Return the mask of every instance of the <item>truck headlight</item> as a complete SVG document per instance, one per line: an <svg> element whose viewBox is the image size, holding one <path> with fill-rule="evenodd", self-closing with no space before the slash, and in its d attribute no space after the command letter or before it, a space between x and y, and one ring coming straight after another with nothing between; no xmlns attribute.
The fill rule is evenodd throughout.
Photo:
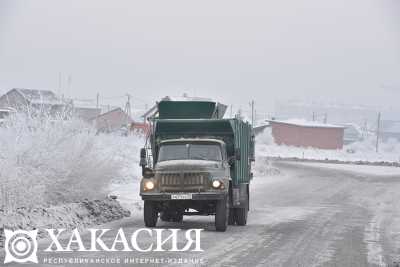
<svg viewBox="0 0 400 267"><path fill-rule="evenodd" d="M220 188L222 184L219 180L214 180L212 183L212 187L218 189L216 188Z"/></svg>
<svg viewBox="0 0 400 267"><path fill-rule="evenodd" d="M150 190L154 189L155 185L153 181L146 181L144 184L144 189L146 190Z"/></svg>

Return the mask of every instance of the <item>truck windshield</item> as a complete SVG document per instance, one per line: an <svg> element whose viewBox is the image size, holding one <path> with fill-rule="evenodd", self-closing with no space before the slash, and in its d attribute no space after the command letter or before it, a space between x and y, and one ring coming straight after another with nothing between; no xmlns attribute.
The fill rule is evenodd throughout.
<svg viewBox="0 0 400 267"><path fill-rule="evenodd" d="M165 144L161 146L159 153L158 161L179 160L183 160L187 159L192 160L199 160L222 161L222 155L220 146L216 144Z"/></svg>

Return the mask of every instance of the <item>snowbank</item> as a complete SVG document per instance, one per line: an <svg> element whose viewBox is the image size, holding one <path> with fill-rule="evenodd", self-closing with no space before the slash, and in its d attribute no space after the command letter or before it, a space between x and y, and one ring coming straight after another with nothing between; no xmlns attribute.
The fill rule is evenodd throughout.
<svg viewBox="0 0 400 267"><path fill-rule="evenodd" d="M108 194L110 182L134 181L140 173L138 162L139 149L145 141L133 136L124 137L115 135L98 135L93 127L77 119L61 120L56 120L45 117L38 118L21 114L15 114L0 129L0 210L4 212L12 212L20 208L31 209L42 205L47 206L76 202L83 199L101 199Z"/></svg>
<svg viewBox="0 0 400 267"><path fill-rule="evenodd" d="M45 207L39 206L35 208L18 208L15 212L6 214L0 211L0 247L3 247L3 229L22 229L26 230L35 229L41 229L62 228L66 229L81 228L91 225L104 223L124 218L125 217L130 216L130 212L122 207L119 202L110 198L107 198L102 200L97 200L91 201L87 200L77 203L71 203L59 206Z"/></svg>
<svg viewBox="0 0 400 267"><path fill-rule="evenodd" d="M382 166L361 165L347 164L334 164L315 162L293 162L293 164L303 166L312 167L320 169L326 168L327 169L337 170L365 175L369 177L372 176L380 176L381 179L388 177L390 178L394 176L400 177L400 167Z"/></svg>
<svg viewBox="0 0 400 267"><path fill-rule="evenodd" d="M129 210L133 216L138 215L142 216L143 202L140 196L140 183L138 179L137 181L126 183L115 183L111 184L109 188L110 190L110 194L117 197L118 201L120 202L121 206Z"/></svg>
<svg viewBox="0 0 400 267"><path fill-rule="evenodd" d="M380 143L380 148L378 154L375 150L375 139L371 138L344 146L344 148L340 150L329 150L310 148L288 146L275 144L271 133L270 129L266 129L263 133L257 136L256 153L258 157L287 158L307 159L314 160L336 160L346 162L357 162L361 161L366 162L393 162L400 163L400 143L393 140L384 143Z"/></svg>

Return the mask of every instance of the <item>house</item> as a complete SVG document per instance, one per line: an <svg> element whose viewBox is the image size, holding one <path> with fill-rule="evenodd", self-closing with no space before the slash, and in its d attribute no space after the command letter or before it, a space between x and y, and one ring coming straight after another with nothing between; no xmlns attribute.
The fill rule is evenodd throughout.
<svg viewBox="0 0 400 267"><path fill-rule="evenodd" d="M121 130L126 130L130 129L131 125L133 122L132 118L127 114L120 108L115 108L117 109L114 109L99 115L93 119L93 120L98 131L103 132L113 132Z"/></svg>
<svg viewBox="0 0 400 267"><path fill-rule="evenodd" d="M11 114L15 112L15 110L11 108L0 108L0 125L4 122L7 117Z"/></svg>
<svg viewBox="0 0 400 267"><path fill-rule="evenodd" d="M296 120L277 121L279 120L269 120L270 125L273 138L278 145L285 144L283 145L302 147L310 147L322 149L342 149L344 141L343 140L345 127L344 126L307 121L294 119Z"/></svg>
<svg viewBox="0 0 400 267"><path fill-rule="evenodd" d="M65 105L64 101L56 96L56 94L51 91L47 90L28 89L18 88L14 88L6 93L0 97L0 108L7 108L11 107L17 110L24 110L22 111L31 110L39 110L48 112L51 114L55 114L64 111L66 105Z"/></svg>
<svg viewBox="0 0 400 267"><path fill-rule="evenodd" d="M399 141L400 141L400 121L394 120L382 120L381 125L380 134L379 134L381 139L384 141L388 141L389 139L393 139Z"/></svg>
<svg viewBox="0 0 400 267"><path fill-rule="evenodd" d="M81 107L79 107L73 106L73 115L85 121L89 122L101 114L101 109L99 108Z"/></svg>
<svg viewBox="0 0 400 267"><path fill-rule="evenodd" d="M91 121L102 113L102 109L91 100L68 99L69 106L70 106L72 111L72 115L81 119L87 122L91 122Z"/></svg>

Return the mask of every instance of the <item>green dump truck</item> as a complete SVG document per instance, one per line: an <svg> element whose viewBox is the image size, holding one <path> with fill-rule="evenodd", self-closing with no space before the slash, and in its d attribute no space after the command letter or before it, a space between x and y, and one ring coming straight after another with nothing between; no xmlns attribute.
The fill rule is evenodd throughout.
<svg viewBox="0 0 400 267"><path fill-rule="evenodd" d="M158 105L158 111L152 120L151 132L148 139L146 147L141 150L141 158L140 162L143 172L140 188L140 194L144 202L144 222L147 227L155 227L159 217L163 221L181 222L184 215L215 215L215 225L217 231L225 231L228 224L246 225L249 206L249 185L252 177L251 164L254 159L254 137L251 125L238 118L223 119L226 106L210 101L160 101Z"/></svg>

